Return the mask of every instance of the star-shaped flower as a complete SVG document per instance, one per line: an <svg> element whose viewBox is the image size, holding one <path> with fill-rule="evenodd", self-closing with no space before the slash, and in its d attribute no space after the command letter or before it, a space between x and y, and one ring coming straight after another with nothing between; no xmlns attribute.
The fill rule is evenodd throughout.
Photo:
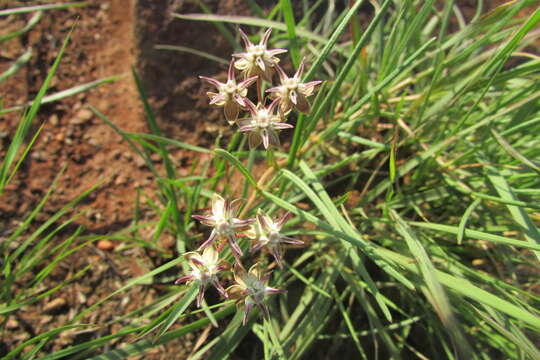
<svg viewBox="0 0 540 360"><path fill-rule="evenodd" d="M250 148L254 148L263 143L264 148L267 149L270 145L279 146L280 144L279 138L277 134L277 130L285 129L294 127L293 125L281 122L282 118L280 115L274 113L279 101L277 99L270 104L268 108L264 107L260 102L256 107L249 99L245 99L245 104L250 113L251 117L243 120L239 120L239 132L249 132L248 139Z"/></svg>
<svg viewBox="0 0 540 360"><path fill-rule="evenodd" d="M320 84L323 81L313 81L305 83L301 83L301 77L304 70L304 59L303 59L297 71L292 78L289 78L281 67L278 65L274 66L278 73L281 83L281 85L265 90L270 93L273 98L279 99L280 107L280 112L283 114L287 114L295 107L300 111L304 113L309 113L310 107L307 97L312 96L316 86Z"/></svg>
<svg viewBox="0 0 540 360"><path fill-rule="evenodd" d="M281 259L282 259L282 252L281 245L284 244L303 245L303 241L286 236L280 233L283 226L290 216L289 212L284 215L277 221L272 220L269 216L265 215L259 210L256 217L257 221L252 225L250 229L245 235L254 240L254 245L251 250L253 252L258 251L264 247L265 247L271 252L279 266L283 267Z"/></svg>
<svg viewBox="0 0 540 360"><path fill-rule="evenodd" d="M272 30L270 27L264 34L258 45L254 45L243 31L239 29L242 38L246 48L245 52L233 54L233 56L239 58L235 63L236 69L242 71L246 79L253 75L258 75L266 81L271 82L273 72L273 68L280 60L275 56L288 51L285 49L276 49L268 50L266 46Z"/></svg>
<svg viewBox="0 0 540 360"><path fill-rule="evenodd" d="M218 91L218 93L212 92L207 92L207 94L210 98L210 104L215 106L224 107L224 113L227 120L231 125L235 122L238 117L241 106L244 107L244 98L247 96L248 88L257 78L257 76L253 76L246 79L238 84L236 82L234 70L234 61L231 61L228 71L228 78L226 83L222 83L215 79L203 76L198 76L203 80L213 85Z"/></svg>
<svg viewBox="0 0 540 360"><path fill-rule="evenodd" d="M193 215L192 217L204 224L213 228L213 229L208 239L199 247L199 251L206 248L216 240L226 239L230 245L234 256L239 262L239 257L243 255L243 253L236 241L236 233L244 230L256 220L254 219L241 220L236 218L235 217L237 210L237 204L239 203L239 199L229 202L225 200L218 194L214 194L212 198L212 207L211 214L203 216L204 215Z"/></svg>
<svg viewBox="0 0 540 360"><path fill-rule="evenodd" d="M202 255L197 252L188 252L183 255L188 262L191 269L190 273L181 277L174 282L177 284L188 282L199 281L199 293L197 297L197 306L200 307L206 289L209 283L213 284L220 294L227 298L228 296L225 290L220 283L217 276L219 272L229 268L229 264L224 260L220 260L218 252L212 247L206 247L203 252Z"/></svg>
<svg viewBox="0 0 540 360"><path fill-rule="evenodd" d="M286 291L266 286L269 278L269 274L264 275L258 268L258 264L254 264L247 273L244 269L235 269L234 276L236 284L232 285L227 289L227 293L232 297L237 299L237 305L241 306L243 301L244 306L243 325L246 324L250 312L254 305L258 307L265 317L269 317L269 313L265 303L265 299L268 295L285 292Z"/></svg>

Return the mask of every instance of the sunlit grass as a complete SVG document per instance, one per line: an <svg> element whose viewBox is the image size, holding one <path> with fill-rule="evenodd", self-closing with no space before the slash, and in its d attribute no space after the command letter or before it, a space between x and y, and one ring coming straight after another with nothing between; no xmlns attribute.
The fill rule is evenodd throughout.
<svg viewBox="0 0 540 360"><path fill-rule="evenodd" d="M535 1L514 1L484 14L479 6L476 17L465 20L453 0L440 9L434 1L379 1L370 24L361 24L357 16L362 0L341 11L323 8L325 2L303 2L303 17L293 13L294 2L283 0L263 19L202 14L174 14L181 19L215 22L238 52L237 24L261 35L268 26L274 28L271 46L289 48L293 65L305 56L310 64L303 81L318 79L326 81L312 100L311 114L297 116L291 141L275 151L274 162L266 167L266 151L249 149L241 134L219 140L212 149L166 137L161 131L135 69L133 73L151 134L126 133L94 108L96 115L113 127L145 162L157 181L158 204L147 198L147 205L155 210L155 223L136 222L134 226L153 228L153 242L166 233L175 237L178 255L198 248L204 236L191 216L208 208L215 190L229 198L245 197L240 215L253 218L259 208L275 217L289 210L294 216L283 232L304 241L306 246L287 250L284 269L274 267L271 285L289 292L269 299L270 319L253 312L243 327L242 315L230 301L192 306L194 286L173 286L174 278L158 280L158 275L175 268L180 275L188 269L183 258L175 256L142 277L131 279L112 294L80 312L73 322L15 348L6 358L31 358L36 351L40 359L58 359L72 354L78 358L119 359L138 354L189 333L205 335L201 330L214 322L220 328L199 344L191 358L224 359L236 352L252 359L350 358L516 359L540 357L535 341L540 331L538 280L540 248L539 218L540 126L540 61L536 55L527 53L525 47L538 36L539 8L526 17L517 17L518 12ZM110 299L136 285L160 282L168 287L153 304L132 314L117 314L122 330L47 355L40 351L44 344ZM23 226L14 236L25 238L22 248L14 253L3 245L1 315L13 313L29 302L38 301L44 294L10 298L10 287L19 268L27 271L53 248L44 245L53 232L26 234ZM168 152L174 146L206 156L182 179ZM14 141L3 163L0 182L2 190L18 166L23 143ZM25 135L47 88L47 79L35 101L23 117L15 139ZM136 333L141 338L126 346L110 350L109 342ZM59 260L82 235L76 233L60 245ZM154 166L150 156L156 152L163 159L164 169ZM180 44L160 44L161 48L184 51ZM129 228L120 235L127 238L137 231ZM37 279L43 281L50 270L46 267ZM170 329L178 321L183 327ZM214 54L200 54L210 60ZM247 251L246 240L239 244ZM198 56L197 48L188 56ZM255 2L249 4L258 13Z"/></svg>

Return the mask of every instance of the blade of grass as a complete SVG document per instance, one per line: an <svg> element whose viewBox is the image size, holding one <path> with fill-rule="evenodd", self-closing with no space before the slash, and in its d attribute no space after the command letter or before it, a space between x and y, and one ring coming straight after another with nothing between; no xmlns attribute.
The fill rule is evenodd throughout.
<svg viewBox="0 0 540 360"><path fill-rule="evenodd" d="M87 5L87 2L72 2L74 3L69 3L51 4L22 7L7 9L0 11L0 16L5 16L30 12L39 11L53 10L66 9L76 7L82 7Z"/></svg>

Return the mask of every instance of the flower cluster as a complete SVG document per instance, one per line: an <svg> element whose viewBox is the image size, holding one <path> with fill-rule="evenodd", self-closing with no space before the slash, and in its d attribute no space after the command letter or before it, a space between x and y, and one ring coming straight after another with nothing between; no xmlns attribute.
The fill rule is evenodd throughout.
<svg viewBox="0 0 540 360"><path fill-rule="evenodd" d="M249 238L253 243L250 254L265 248L273 255L277 263L281 268L281 244L285 243L297 245L302 245L302 241L290 238L280 233L282 227L289 217L288 213L276 221L259 211L255 219L242 220L235 218L238 200L228 202L219 195L215 193L212 198L212 208L208 215L196 215L192 217L212 228L209 238L197 249L203 253L189 252L184 255L191 269L189 273L176 280L176 284L196 281L199 285L199 293L197 299L197 307L201 304L206 289L209 284L213 285L224 298L232 297L237 300L237 305L245 305L244 319L242 323L246 323L250 311L255 304L265 316L269 313L264 302L267 295L278 293L284 291L266 286L270 275L260 270L259 265L255 264L246 272L241 260L244 253L237 241L241 238ZM222 272L231 268L229 263L219 259L219 254L224 248L224 243L229 245L236 262L234 274L235 283L225 290L217 276Z"/></svg>
<svg viewBox="0 0 540 360"><path fill-rule="evenodd" d="M208 92L210 104L224 108L225 117L231 126L237 122L240 132L248 134L249 148L254 148L262 144L266 150L271 146L280 146L277 131L294 127L286 122L285 117L295 108L304 113L309 113L310 107L307 98L313 95L316 87L322 81L301 82L301 77L305 67L303 59L294 77L288 77L284 70L278 64L280 60L276 55L287 52L287 49L267 49L267 45L272 29L268 29L264 34L258 45L252 43L244 32L239 30L245 46L245 52L233 54L233 59L230 64L226 84L208 77L200 76L200 78L214 86L218 92ZM271 83L275 72L277 72L281 84L270 88L266 91L273 100L268 107L262 93L261 80ZM247 98L249 86L257 82L257 96L259 100L257 106ZM235 75L235 68L241 72L244 81L237 83ZM239 115L241 110L249 112L249 117L239 120Z"/></svg>
<svg viewBox="0 0 540 360"><path fill-rule="evenodd" d="M279 267L283 268L282 251L283 244L302 245L302 241L285 236L280 232L290 216L289 212L278 219L273 219L259 209L254 219L239 219L237 214L240 200L228 201L217 194L213 194L211 210L206 215L193 215L193 218L212 229L209 236L200 246L197 252L189 252L184 255L191 269L189 273L179 278L176 283L196 283L200 287L196 305L200 306L208 285L212 284L224 298L234 298L239 306L244 306L243 325L247 323L251 309L256 306L264 316L268 316L268 311L265 301L268 296L285 291L268 286L270 273L261 267L261 263L255 263L247 272L241 262L251 259L245 253L252 255L265 249L271 254ZM241 29L240 34L245 45L245 52L234 54L229 67L226 83L204 76L199 77L216 88L216 92L207 92L211 105L223 107L226 120L232 125L236 124L241 133L247 134L250 148L254 148L263 143L264 149L280 145L278 131L294 127L286 121L286 116L294 109L306 113L311 109L307 98L313 94L320 81L314 81L303 83L301 78L305 67L303 59L294 76L288 77L284 70L278 64L280 60L277 56L288 51L284 49L268 49L267 45L271 34L271 29L267 29L258 45L253 44ZM233 268L234 283L226 289L221 285L223 272ZM262 81L270 83L277 72L280 84L269 88L266 92L270 100L268 105L262 89ZM235 263L234 267L221 258L227 245L233 255ZM249 86L257 84L257 105L248 98ZM242 246L242 239L250 240L252 246ZM237 80L235 70L240 70L242 81ZM246 117L240 118L241 111L248 112Z"/></svg>

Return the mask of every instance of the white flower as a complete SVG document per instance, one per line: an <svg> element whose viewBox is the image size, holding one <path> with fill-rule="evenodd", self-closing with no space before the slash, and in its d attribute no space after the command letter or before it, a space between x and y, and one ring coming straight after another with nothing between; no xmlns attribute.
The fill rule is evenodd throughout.
<svg viewBox="0 0 540 360"><path fill-rule="evenodd" d="M213 227L213 229L208 239L199 247L199 251L204 249L217 240L226 239L230 245L234 256L238 260L243 254L241 249L236 242L236 232L243 231L245 228L256 220L254 219L241 220L234 217L237 210L238 199L231 202L226 201L219 194L214 194L212 198L212 209L211 214L203 216L204 215L193 215L192 217L198 220L205 225Z"/></svg>
<svg viewBox="0 0 540 360"><path fill-rule="evenodd" d="M282 252L281 245L284 244L303 245L303 241L288 237L280 233L283 226L290 216L290 213L286 213L277 221L272 220L269 216L265 215L259 210L256 217L257 221L252 225L250 229L245 235L254 240L254 245L251 250L253 252L258 251L264 247L265 247L271 252L279 266L282 267Z"/></svg>
<svg viewBox="0 0 540 360"><path fill-rule="evenodd" d="M203 251L202 255L197 252L188 252L183 255L188 262L191 269L190 273L181 277L174 282L177 284L187 282L199 281L199 293L197 297L197 306L200 307L207 285L212 283L219 293L225 297L228 297L226 292L220 283L217 276L219 272L228 268L229 266L225 260L220 260L218 253L213 247L208 247Z"/></svg>
<svg viewBox="0 0 540 360"><path fill-rule="evenodd" d="M216 87L219 93L211 92L207 92L207 94L210 98L210 105L224 106L224 113L227 120L231 125L236 121L241 107L244 107L244 99L247 94L248 88L257 78L257 76L250 77L246 79L238 84L236 83L233 64L231 60L228 71L228 78L226 83L223 83L211 78L200 76L202 80L206 81Z"/></svg>
<svg viewBox="0 0 540 360"><path fill-rule="evenodd" d="M277 130L293 128L293 125L282 122L281 123L282 117L274 113L278 103L277 98L267 109L263 104L259 103L256 107L249 99L245 99L245 104L250 113L251 117L243 120L239 120L239 132L249 132L248 139L250 148L255 148L262 143L266 150L270 145L279 146L280 144L279 138L277 134Z"/></svg>
<svg viewBox="0 0 540 360"><path fill-rule="evenodd" d="M265 317L269 316L268 310L264 302L267 295L286 292L286 291L266 286L270 274L263 275L259 269L257 264L254 264L247 273L244 269L237 269L234 274L236 284L231 286L226 290L230 297L237 298L237 305L242 305L242 301L245 307L243 319L243 326L247 323L248 316L254 304L258 307Z"/></svg>
<svg viewBox="0 0 540 360"><path fill-rule="evenodd" d="M304 113L309 113L310 107L307 97L312 96L316 86L322 82L320 81L313 81L305 83L301 83L301 77L304 70L304 61L303 59L297 71L293 77L289 78L284 71L279 65L275 66L281 81L281 85L265 90L270 93L273 98L279 99L280 107L281 114L287 114L295 107L300 111Z"/></svg>
<svg viewBox="0 0 540 360"><path fill-rule="evenodd" d="M246 47L246 52L234 54L232 55L239 58L234 64L237 69L242 71L246 79L253 75L258 75L266 81L271 82L273 68L280 60L275 56L288 51L285 49L276 49L268 50L266 46L272 30L270 27L264 34L258 45L254 45L248 38L246 34L239 28L239 31Z"/></svg>

